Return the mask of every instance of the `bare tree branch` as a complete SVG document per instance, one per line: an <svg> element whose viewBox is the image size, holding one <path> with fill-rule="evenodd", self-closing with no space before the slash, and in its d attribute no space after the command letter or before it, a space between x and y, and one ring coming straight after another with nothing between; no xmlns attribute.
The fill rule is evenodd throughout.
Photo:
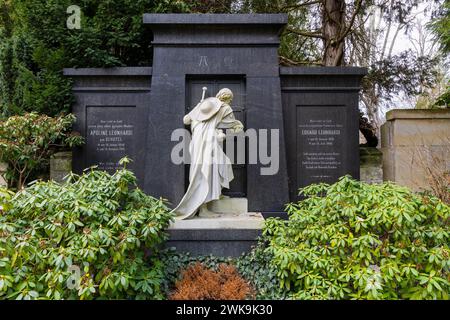
<svg viewBox="0 0 450 320"><path fill-rule="evenodd" d="M285 31L292 33L302 36L316 38L324 39L324 38L323 34L319 31L313 31L297 30L289 27L285 29L287 30Z"/></svg>
<svg viewBox="0 0 450 320"><path fill-rule="evenodd" d="M318 65L323 66L323 63L319 61L295 61L281 55L279 56L280 62L280 64L288 66L308 65Z"/></svg>
<svg viewBox="0 0 450 320"><path fill-rule="evenodd" d="M323 0L318 0L316 1L308 1L306 2L293 5L285 5L280 7L279 9L282 10L289 10L296 9L307 6L312 5L319 4L323 2Z"/></svg>

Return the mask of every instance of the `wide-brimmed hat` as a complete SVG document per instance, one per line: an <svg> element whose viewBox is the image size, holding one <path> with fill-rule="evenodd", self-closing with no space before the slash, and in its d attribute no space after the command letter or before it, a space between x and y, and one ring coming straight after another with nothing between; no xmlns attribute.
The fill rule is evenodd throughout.
<svg viewBox="0 0 450 320"><path fill-rule="evenodd" d="M208 120L216 114L219 110L223 102L218 99L219 98L214 97L210 97L205 99L196 106L189 114L191 119L197 121L204 121Z"/></svg>

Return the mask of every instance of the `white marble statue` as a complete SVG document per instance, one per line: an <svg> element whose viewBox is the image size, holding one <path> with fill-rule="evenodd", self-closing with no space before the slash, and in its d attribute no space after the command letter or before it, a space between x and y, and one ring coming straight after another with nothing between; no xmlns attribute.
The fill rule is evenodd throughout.
<svg viewBox="0 0 450 320"><path fill-rule="evenodd" d="M234 178L230 159L227 157L222 148L222 142L225 138L225 134L222 129L230 130L231 133L237 133L243 131L243 124L235 118L230 104L233 98L233 94L231 90L226 88L220 90L215 97L204 99L206 88L203 88L203 94L202 101L189 113L183 119L184 124L191 126L192 138L189 148L191 159L189 178L190 184L179 205L172 211L176 213L177 219L185 219L192 218L199 211L199 217L209 217L218 215L208 210L207 203L220 199L222 188L229 188L229 184Z"/></svg>

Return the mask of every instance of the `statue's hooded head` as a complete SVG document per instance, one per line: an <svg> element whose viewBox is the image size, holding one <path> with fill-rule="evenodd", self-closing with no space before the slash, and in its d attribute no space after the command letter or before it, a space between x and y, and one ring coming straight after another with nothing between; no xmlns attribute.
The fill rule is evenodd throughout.
<svg viewBox="0 0 450 320"><path fill-rule="evenodd" d="M227 88L223 88L217 93L216 98L217 98L223 102L230 104L233 99L233 94L231 90Z"/></svg>

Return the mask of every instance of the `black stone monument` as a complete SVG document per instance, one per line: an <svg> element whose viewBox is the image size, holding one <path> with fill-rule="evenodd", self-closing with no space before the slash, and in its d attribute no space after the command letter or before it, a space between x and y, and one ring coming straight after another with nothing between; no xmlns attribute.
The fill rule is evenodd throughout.
<svg viewBox="0 0 450 320"><path fill-rule="evenodd" d="M128 166L136 174L138 181L143 181L145 177L145 160L146 152L145 148L151 86L152 68L130 68L94 69L96 68L65 69L63 73L73 79L73 91L77 100L71 109L77 118L74 129L82 134L85 139L85 145L73 151L73 171L80 173L85 168L96 165L101 170L105 170L112 173L118 168L120 159L127 156L134 161Z"/></svg>
<svg viewBox="0 0 450 320"><path fill-rule="evenodd" d="M319 182L334 183L342 176L348 174L359 180L359 115L358 102L361 78L366 74L366 69L354 67L282 67L280 71L282 82L283 110L286 136L289 179L290 201L298 200L298 188Z"/></svg>
<svg viewBox="0 0 450 320"><path fill-rule="evenodd" d="M91 164L112 172L116 169L120 158L126 155L134 160L131 167L136 173L140 186L150 195L166 197L174 206L180 201L187 187L186 165L173 164L171 159L172 148L179 142L170 141L173 130L183 127L182 117L199 101L204 86L208 87L207 96L215 95L220 88L229 87L235 94L233 105L236 117L244 123L246 129L278 129L280 150L279 169L276 175L260 175L261 164L234 165L236 179L228 192L230 196L247 197L250 211L261 212L269 215L282 212L287 201L296 201L298 188L314 182L333 182L346 173L359 179L358 97L361 79L366 73L366 69L351 67L305 67L299 68L279 67L278 52L280 32L287 22L287 15L280 14L145 14L143 21L153 32L153 68L66 69L64 74L74 79L73 89L76 99L73 111L77 117L76 129L86 138L86 145L74 151L74 170L80 172Z"/></svg>
<svg viewBox="0 0 450 320"><path fill-rule="evenodd" d="M241 102L241 111L245 116L245 128L262 129L277 129L281 130L280 143L280 165L278 174L271 176L260 176L260 164L246 164L246 180L244 194L248 199L249 211L280 212L288 199L288 189L285 153L278 58L279 34L282 28L287 22L287 16L283 14L242 15L214 14L146 14L143 21L154 33L152 91L148 121L146 172L144 190L151 194L162 194L175 204L180 201L186 190L184 166L171 164L170 156L173 145L168 139L173 131L182 125L182 118L187 112L186 108L199 99L187 101L193 93L199 95L204 84L211 88L211 81L221 81L220 87L227 86L234 91L237 100Z"/></svg>

